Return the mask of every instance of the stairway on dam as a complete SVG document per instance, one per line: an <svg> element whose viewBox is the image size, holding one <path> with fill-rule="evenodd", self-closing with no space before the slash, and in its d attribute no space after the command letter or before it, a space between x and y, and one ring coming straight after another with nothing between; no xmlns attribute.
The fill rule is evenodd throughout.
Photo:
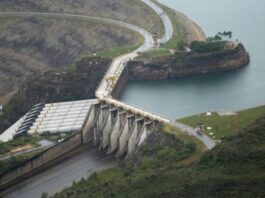
<svg viewBox="0 0 265 198"><path fill-rule="evenodd" d="M13 139L14 136L19 135L23 133L27 133L31 135L40 135L47 132L55 134L56 133L66 133L76 131L81 131L83 124L92 104L99 102L95 99L93 100L83 100L66 102L54 103L50 103L43 105L37 105L42 107L37 111L35 106L24 116L20 119L3 133L0 136L0 142L6 142ZM25 123L27 127L25 129Z"/></svg>
<svg viewBox="0 0 265 198"><path fill-rule="evenodd" d="M77 149L81 146L86 145L94 146L99 150L119 158L128 156L134 153L136 149L144 143L149 134L156 131L159 124L169 124L173 127L179 128L198 138L204 143L204 139L197 136L194 130L180 124L174 124L170 120L122 102L117 99L119 97L121 86L126 86L126 66L127 62L135 58L140 54L149 50L153 47L152 35L140 27L121 22L118 24L141 34L145 39L143 44L133 52L122 55L114 59L95 93L97 99L91 100L76 101L61 103L45 104L25 133L34 134L41 134L46 132L55 133L61 133L74 132L72 136L59 143L0 176L0 189L5 188L30 176L41 168L46 166L50 162L58 159L62 156ZM150 7L160 16L165 28L165 35L160 39L164 42L168 42L172 37L173 33L173 26L167 14L158 6L150 0L141 0ZM0 136L0 140L5 141L11 140L27 116L27 114L23 117ZM107 80L109 76L115 76L116 80L111 87ZM113 93L118 90L119 94ZM209 140L212 146L214 143Z"/></svg>
<svg viewBox="0 0 265 198"><path fill-rule="evenodd" d="M56 132L60 129L64 132L69 129L75 131L71 136L42 152L29 159L16 167L0 175L0 190L9 187L16 183L32 176L33 172L38 172L50 163L58 160L68 153L76 150L84 145L92 146L108 155L114 156L117 158L122 158L127 157L134 153L145 141L148 135L157 130L158 122L150 119L139 114L135 114L130 111L101 102L98 100L86 100L79 103L66 103L46 104L42 111L29 131L34 130L39 133L41 133L46 130L53 130L57 125ZM52 120L49 118L55 118L63 123L65 119L70 119L68 116L64 117L57 113L66 111L74 113L71 119L74 120L78 119L79 115L85 116L82 121L69 122L73 124L66 127L57 123L48 124ZM36 128L39 125L44 127ZM43 119L47 115L47 120ZM44 120L45 124L41 125ZM72 129L77 126L76 130ZM80 112L76 114L73 112ZM47 112L51 109L50 113Z"/></svg>

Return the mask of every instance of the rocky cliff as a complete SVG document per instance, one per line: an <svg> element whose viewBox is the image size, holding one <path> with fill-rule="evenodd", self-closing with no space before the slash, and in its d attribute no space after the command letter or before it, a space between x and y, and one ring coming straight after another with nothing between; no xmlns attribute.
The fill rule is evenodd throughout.
<svg viewBox="0 0 265 198"><path fill-rule="evenodd" d="M68 71L67 69L60 71L56 70L52 70L40 75L32 76L28 78L26 82L22 84L19 90L10 100L4 107L3 115L0 118L0 133L4 131L8 127L26 113L35 104L40 103L69 101L86 99L95 98L95 91L105 72L111 62L111 59L95 58L84 58L76 63L74 68Z"/></svg>
<svg viewBox="0 0 265 198"><path fill-rule="evenodd" d="M147 60L139 60L131 61L128 66L129 66L130 80L139 80L143 79L147 80L162 79L166 79L197 74L202 74L232 70L242 67L248 64L250 60L249 54L241 43L231 46L219 51L208 53L200 53L188 52L181 54L181 56L174 55L166 57L161 57L151 58Z"/></svg>

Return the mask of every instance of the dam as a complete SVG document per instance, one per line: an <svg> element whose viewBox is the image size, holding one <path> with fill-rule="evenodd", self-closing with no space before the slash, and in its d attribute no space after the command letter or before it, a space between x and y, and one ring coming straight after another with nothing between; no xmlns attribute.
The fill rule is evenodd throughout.
<svg viewBox="0 0 265 198"><path fill-rule="evenodd" d="M183 0L159 0L159 2L165 5L183 13L200 25L207 35L211 36L215 35L218 31L231 30L233 33L233 39L239 39L244 45L252 57L249 66L235 71L212 74L189 76L189 77L164 80L149 80L133 81L129 82L122 96L121 101L134 105L146 110L150 110L171 119L181 118L209 111L236 111L263 105L265 100L265 85L264 81L265 71L264 69L265 61L263 53L265 49L264 45L265 41L264 35L265 29L263 22L265 7L265 2L256 0L252 1L248 0L243 3L239 0L231 1L227 0L219 1L204 0L200 1L192 0L187 1ZM234 10L236 7L238 10L236 16ZM256 8L251 11L249 8ZM165 105L161 106L162 101Z"/></svg>
<svg viewBox="0 0 265 198"><path fill-rule="evenodd" d="M97 99L80 101L73 101L66 103L38 104L30 111L6 131L2 134L8 139L25 132L31 134L41 134L47 132L56 133L74 131L73 135L69 137L48 149L40 153L23 163L6 172L0 176L0 188L5 189L18 183L22 183L25 179L34 177L35 174L37 180L39 179L36 173L47 171L47 167L51 167L55 163L63 162L64 157L82 148L87 148L88 153L95 150L105 154L104 156L110 156L105 168L110 167L114 164L113 159L117 158L122 159L127 157L134 153L145 141L149 134L156 131L160 124L166 124L179 129L197 138L209 149L213 148L217 143L205 135L198 135L195 130L182 124L122 102L118 100L122 93L128 79L128 71L126 66L128 62L153 47L153 42L152 35L143 29L132 25L121 22L119 24L138 32L145 38L144 43L137 49L130 53L122 55L114 59L97 89L95 94ZM148 5L160 16L165 28L165 33L161 40L166 43L172 38L173 28L169 18L160 7L148 0L142 0ZM79 165L72 162L69 169L78 169ZM93 171L97 170L94 165L91 171L87 170L87 178ZM110 83L108 79L114 76L114 80ZM105 169L100 164L99 169ZM59 186L56 191L62 190ZM96 160L96 164L101 162ZM80 153L76 156L82 156ZM65 173L68 174L67 169Z"/></svg>

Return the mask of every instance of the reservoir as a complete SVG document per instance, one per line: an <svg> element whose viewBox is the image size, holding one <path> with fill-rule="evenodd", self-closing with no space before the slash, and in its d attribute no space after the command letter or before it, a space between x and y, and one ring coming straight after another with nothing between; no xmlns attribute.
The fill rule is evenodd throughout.
<svg viewBox="0 0 265 198"><path fill-rule="evenodd" d="M248 0L244 1L238 0L225 0L221 1L213 0L160 0L160 2L170 7L182 12L199 24L208 36L212 36L219 32L231 30L233 33L233 39L239 39L244 45L250 54L251 62L247 67L235 71L222 73L187 77L169 80L155 81L139 81L129 82L122 97L123 101L130 104L167 117L173 119L208 111L235 111L265 104L265 15L265 1L255 0Z"/></svg>

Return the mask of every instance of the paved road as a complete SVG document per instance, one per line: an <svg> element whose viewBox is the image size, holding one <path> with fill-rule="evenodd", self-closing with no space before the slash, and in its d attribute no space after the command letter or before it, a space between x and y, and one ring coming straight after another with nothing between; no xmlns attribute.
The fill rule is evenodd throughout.
<svg viewBox="0 0 265 198"><path fill-rule="evenodd" d="M115 166L117 163L116 159L111 155L107 155L103 152L98 151L98 149L89 147L85 147L85 149L75 153L75 155L63 161L59 164L36 175L18 184L4 192L0 197L11 198L40 198L42 192L49 192L50 195L60 191L67 187L71 186L74 181L79 181L83 178L86 178L92 174L93 172L109 168Z"/></svg>
<svg viewBox="0 0 265 198"><path fill-rule="evenodd" d="M67 160L62 163L23 182L6 191L4 196L12 198L16 197L27 198L38 198L43 191L51 193L55 193L72 184L72 181L77 181L84 177L89 176L93 171L110 167L115 165L115 160L110 156L106 156L105 154L101 154L95 150L86 150ZM100 21L113 23L130 29L139 33L144 36L145 40L143 44L139 48L132 52L118 57L114 60L96 91L96 95L98 99L120 106L147 117L169 124L172 126L179 128L193 135L204 143L210 150L215 144L213 140L206 136L198 136L195 130L180 123L176 123L165 118L156 115L152 113L146 112L140 109L113 99L111 98L110 94L112 88L108 86L106 80L109 75L116 75L118 78L127 63L130 59L133 59L139 55L139 52L145 52L153 47L152 35L143 29L139 27L123 22L109 19L79 15L69 14L47 13L37 13L29 12L25 13L17 12L9 12L5 13L0 13L0 15L21 16L25 16L34 15L38 16L80 18L78 19L100 20ZM163 22L165 29L165 34L162 38L162 42L167 42L172 36L173 30L171 22L166 14L156 5L149 0L141 0L151 7L155 12L159 14Z"/></svg>
<svg viewBox="0 0 265 198"><path fill-rule="evenodd" d="M137 27L139 28L134 28L134 30L143 35L145 39L144 43L140 47L134 51L118 57L114 59L96 91L96 97L101 100L109 104L112 104L116 106L143 116L157 121L167 123L171 121L161 116L145 111L133 106L114 99L111 97L111 93L114 86L111 87L107 82L107 78L110 76L116 76L116 83L120 76L128 61L138 57L140 53L146 52L154 47L153 44L153 39L151 34L141 28ZM169 18L165 12L158 6L149 0L141 0L156 12L160 16L162 21L164 25L165 33L161 39L162 42L166 42L170 40L173 35L173 27L171 22Z"/></svg>
<svg viewBox="0 0 265 198"><path fill-rule="evenodd" d="M96 91L97 98L110 104L113 104L124 109L126 109L154 120L168 124L173 123L174 127L180 128L190 134L193 135L205 144L208 149L212 148L215 144L215 141L208 137L204 135L199 137L195 130L191 128L180 123L177 123L163 117L150 112L145 111L133 106L116 100L111 98L110 94L112 90L112 87L109 87L106 80L109 76L114 75L119 78L120 75L129 60L131 60L139 56L139 53L145 52L153 48L153 43L152 34L141 28L131 24L120 21L109 19L97 17L88 16L72 14L48 13L22 12L0 12L0 17L1 15L10 16L32 16L55 17L70 18L92 20L97 20L103 22L112 23L124 27L128 28L141 34L144 38L144 43L137 49L130 53L125 54L115 58L109 68ZM171 22L169 18L165 12L158 6L149 0L141 0L145 3L150 7L160 16L165 28L165 33L161 40L165 42L169 41L173 35L173 27Z"/></svg>
<svg viewBox="0 0 265 198"><path fill-rule="evenodd" d="M152 39L152 35L144 30L138 27L133 30L137 31L144 36L145 40L142 46L141 46L136 50L130 53L115 58L105 75L96 91L96 97L105 102L116 106L121 108L154 120L167 124L180 129L195 137L201 141L205 145L207 149L212 149L216 144L214 140L209 137L205 135L198 135L195 129L178 122L172 121L163 117L150 112L145 111L133 106L120 101L116 100L111 97L111 92L113 88L107 82L107 78L110 76L115 76L119 78L128 61L133 59L140 55L139 53L145 52L153 48ZM165 33L161 40L165 43L171 39L173 35L173 26L169 18L165 12L158 6L149 0L141 0L145 3L150 7L160 16L162 21L164 25Z"/></svg>
<svg viewBox="0 0 265 198"><path fill-rule="evenodd" d="M153 39L151 34L145 30L139 27L134 26L130 25L132 26L126 26L136 31L142 35L144 36L145 40L143 44L137 49L133 52L122 55L114 59L114 60L110 66L99 86L97 90L96 91L96 95L99 99L100 98L104 97L105 98L109 97L112 89L110 86L109 88L106 80L108 76L110 76L114 75L118 78L128 61L133 59L139 56L139 53L142 53L147 51L153 48ZM158 6L156 4L149 0L142 0L142 1L155 11L161 18L162 22L163 22L164 26L165 33L161 39L161 41L165 43L171 39L173 35L173 26L169 18L165 12ZM125 105L129 106L128 104ZM114 102L116 101L111 101Z"/></svg>
<svg viewBox="0 0 265 198"><path fill-rule="evenodd" d="M173 35L173 26L171 22L171 21L168 16L161 8L151 1L149 0L142 0L142 1L155 11L160 17L163 23L164 27L165 34L164 35L161 39L162 42L165 43L171 39Z"/></svg>
<svg viewBox="0 0 265 198"><path fill-rule="evenodd" d="M202 142L205 146L206 148L210 150L211 149L216 145L216 142L212 139L206 135L205 134L201 134L201 135L197 133L195 129L190 127L190 126L174 121L171 121L169 124L170 126L178 128L182 130L183 131L184 131L190 135L194 136L196 138Z"/></svg>

